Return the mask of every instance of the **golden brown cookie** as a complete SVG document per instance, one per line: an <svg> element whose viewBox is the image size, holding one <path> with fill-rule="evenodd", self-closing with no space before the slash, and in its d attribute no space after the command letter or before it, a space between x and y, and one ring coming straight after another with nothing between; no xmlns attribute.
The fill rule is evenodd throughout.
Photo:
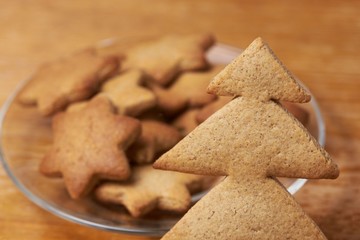
<svg viewBox="0 0 360 240"><path fill-rule="evenodd" d="M193 109L189 109L176 118L172 123L172 125L178 129L181 132L182 136L185 136L195 129L198 125L198 121L197 123L196 117L199 111L200 110L195 108Z"/></svg>
<svg viewBox="0 0 360 240"><path fill-rule="evenodd" d="M59 59L56 61L42 65L33 76L29 82L21 92L19 96L19 102L26 104L37 104L39 111L45 116L52 115L57 112L64 109L70 103L87 99L93 95L104 81L117 72L119 65L119 58L111 56L97 56L95 49L87 49L67 57Z"/></svg>
<svg viewBox="0 0 360 240"><path fill-rule="evenodd" d="M185 212L190 207L191 201L191 197L190 193L201 190L204 176L202 176L164 171L153 169L151 165L147 165L143 166L138 166L134 167L132 176L128 181L115 183L104 183L97 188L95 193L97 200L107 203L121 204L127 209L132 216L139 217L144 215L157 208L158 209L176 212Z"/></svg>
<svg viewBox="0 0 360 240"><path fill-rule="evenodd" d="M157 107L164 115L168 116L172 116L178 113L183 110L187 107L187 99L181 96L182 95L175 94L162 87L157 85L157 84L152 83L148 83L147 86L152 90L155 95L157 99Z"/></svg>
<svg viewBox="0 0 360 240"><path fill-rule="evenodd" d="M66 108L66 112L74 112L84 109L89 102L90 101L79 101L81 102L76 102L71 104Z"/></svg>
<svg viewBox="0 0 360 240"><path fill-rule="evenodd" d="M299 102L301 103L310 101L310 96L305 89L300 86L290 72L285 67L265 42L261 38L257 38L250 44L248 48L244 51L215 77L208 87L208 92L221 96L240 96L256 98L262 101L267 101L271 99L293 102Z"/></svg>
<svg viewBox="0 0 360 240"><path fill-rule="evenodd" d="M200 107L211 102L216 99L216 96L207 93L207 87L212 79L223 67L221 66L216 66L208 71L186 72L180 75L171 86L167 89L172 96L176 96L179 98L184 98L188 106L193 107Z"/></svg>
<svg viewBox="0 0 360 240"><path fill-rule="evenodd" d="M168 150L173 147L176 143L180 141L182 137L177 129L165 123L157 121L149 120L145 120L141 122L142 126L142 131L141 135L128 150L127 154L130 160L138 164L150 163L154 161L156 156Z"/></svg>
<svg viewBox="0 0 360 240"><path fill-rule="evenodd" d="M145 77L141 71L137 70L130 70L109 80L102 86L101 91L98 95L104 95L110 99L116 108L117 113L124 115L133 116L137 116L148 110L152 108L156 105L156 97L153 92L146 88L141 86ZM88 101L81 101L69 105L66 111L75 111L80 109L84 107Z"/></svg>
<svg viewBox="0 0 360 240"><path fill-rule="evenodd" d="M305 90L294 80L282 65L279 71L279 62L268 47L261 39L257 39L233 62L211 82L209 89L220 95L240 95L212 115L190 133L174 147L158 159L153 166L157 168L197 174L229 176L197 203L162 239L290 239L327 239L316 224L312 221L275 177L306 178L337 178L339 170L328 154L307 131L302 124L276 100L285 100L299 102L308 101L308 96ZM275 66L272 70L268 66Z"/></svg>
<svg viewBox="0 0 360 240"><path fill-rule="evenodd" d="M152 77L156 83L164 86L168 84L173 80L175 76L181 72L189 70L202 69L206 68L208 64L205 58L205 52L209 47L213 45L215 41L213 36L209 34L186 35L188 36L173 35L164 37L158 40L151 41L141 44L129 49L126 53L127 59L125 63L125 68L135 68L143 70L144 72Z"/></svg>
<svg viewBox="0 0 360 240"><path fill-rule="evenodd" d="M332 178L337 176L338 172L337 168L330 157L300 123L280 105L272 101L265 102L242 97L237 97L202 123L168 152L155 162L155 166L164 169L208 175L219 175L240 174L244 171L251 171L263 175L298 178ZM211 162L210 166L205 167L203 162ZM223 160L218 161L219 157Z"/></svg>
<svg viewBox="0 0 360 240"><path fill-rule="evenodd" d="M53 126L54 141L52 149L47 153L42 162L40 167L40 171L47 176L63 176L68 192L72 198L79 198L87 193L99 178L106 179L127 179L130 175L130 170L127 158L125 152L129 145L135 141L140 134L141 127L140 122L132 118L114 114L114 108L108 98L102 96L98 96L90 101L83 109L72 112L63 112L56 115L53 119Z"/></svg>
<svg viewBox="0 0 360 240"><path fill-rule="evenodd" d="M154 107L156 104L156 98L154 94L149 90L141 85L144 83L144 79L145 77L142 71L138 70L130 70L111 79L104 84L101 89L101 92L106 94L117 108L117 113L132 116L136 116L140 114L150 108Z"/></svg>
<svg viewBox="0 0 360 240"><path fill-rule="evenodd" d="M325 240L326 238L321 231L316 225L306 214L293 198L276 179L271 178L261 179L235 179L229 176L222 182L213 189L194 206L185 215L161 240L187 240L210 239L214 240L235 239L246 239L257 240L270 239L275 240L279 239L318 240Z"/></svg>

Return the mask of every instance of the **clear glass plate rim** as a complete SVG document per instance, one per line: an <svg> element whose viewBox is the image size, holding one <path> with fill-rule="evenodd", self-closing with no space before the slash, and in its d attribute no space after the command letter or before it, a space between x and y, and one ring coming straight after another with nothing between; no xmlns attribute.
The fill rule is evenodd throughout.
<svg viewBox="0 0 360 240"><path fill-rule="evenodd" d="M12 181L27 198L40 207L64 219L86 226L97 228L103 230L133 234L151 236L160 236L170 229L164 228L150 228L140 229L124 228L120 226L112 226L104 224L92 222L68 213L64 210L54 206L34 194L23 185L13 174L9 167L5 158L2 144L0 141L0 161L7 174ZM316 99L312 93L312 98L310 102L315 113L315 116L318 128L318 141L321 146L324 147L326 138L324 121ZM26 78L18 84L14 92L6 100L0 110L0 139L2 139L3 123L8 110L18 93L30 78ZM307 181L307 179L298 179L287 189L291 194L295 194ZM218 43L214 47L222 48L234 53L235 52L241 53L241 49L229 45ZM105 39L98 44L98 46L107 46L114 39ZM299 81L303 87L304 87L311 93L307 87L300 81Z"/></svg>

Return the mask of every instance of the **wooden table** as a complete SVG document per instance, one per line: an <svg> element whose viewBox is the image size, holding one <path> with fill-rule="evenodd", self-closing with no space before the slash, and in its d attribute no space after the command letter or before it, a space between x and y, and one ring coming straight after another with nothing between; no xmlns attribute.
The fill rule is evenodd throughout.
<svg viewBox="0 0 360 240"><path fill-rule="evenodd" d="M132 1L121 0L97 1L64 1L30 0L28 1L7 1L2 3L0 9L0 104L2 104L21 79L26 77L42 62L113 36L126 37L143 34L189 33L206 31L215 33L219 41L240 47L246 47L256 36L261 36L269 42L277 54L294 74L298 76L311 90L317 98L325 118L327 129L327 149L340 166L341 174L337 180L321 180L309 182L296 196L297 200L322 229L329 239L360 239L360 1L286 1L255 3L251 1L193 1L189 0L177 1L148 1L144 0ZM23 196L0 167L0 239L149 239L136 236L129 236L92 229L68 222L52 215L36 206Z"/></svg>

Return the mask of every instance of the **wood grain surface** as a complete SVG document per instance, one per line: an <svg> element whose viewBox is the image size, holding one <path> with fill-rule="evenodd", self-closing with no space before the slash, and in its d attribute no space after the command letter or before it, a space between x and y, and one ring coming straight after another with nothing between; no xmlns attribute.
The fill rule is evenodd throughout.
<svg viewBox="0 0 360 240"><path fill-rule="evenodd" d="M296 199L320 227L329 239L360 239L360 1L240 1L234 0L212 1L165 1L125 0L91 1L81 0L75 1L16 0L2 2L0 9L0 104L2 104L20 81L28 76L41 63L110 37L127 37L173 33L213 32L219 41L239 47L246 47L257 35L264 38L293 73L299 77L316 96L324 116L327 128L327 139L326 148L340 166L341 174L337 180L323 180L311 181L296 195ZM11 239L150 239L145 237L125 235L92 229L63 220L41 209L28 200L13 184L2 168L0 168L0 240Z"/></svg>

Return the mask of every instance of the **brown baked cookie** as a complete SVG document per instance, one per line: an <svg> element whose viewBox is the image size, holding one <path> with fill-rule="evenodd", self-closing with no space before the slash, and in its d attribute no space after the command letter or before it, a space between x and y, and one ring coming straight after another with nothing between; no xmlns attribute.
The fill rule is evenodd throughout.
<svg viewBox="0 0 360 240"><path fill-rule="evenodd" d="M148 109L154 107L156 104L156 96L149 90L141 85L144 83L144 79L145 77L142 71L138 70L130 70L111 79L104 84L101 89L102 93L106 94L117 108L117 113L132 116L137 116Z"/></svg>
<svg viewBox="0 0 360 240"><path fill-rule="evenodd" d="M103 82L117 72L119 67L119 58L111 56L105 56L101 57L96 55L95 49L87 49L67 57L59 59L56 61L42 65L33 76L29 82L20 93L19 97L19 101L24 104L37 104L38 108L42 115L47 116L52 115L57 112L64 109L70 103L83 100L92 96L98 89Z"/></svg>
<svg viewBox="0 0 360 240"><path fill-rule="evenodd" d="M189 109L176 118L172 123L172 125L178 129L182 135L183 136L185 136L195 129L198 125L198 120L197 122L196 117L199 111L199 109L193 108L194 109Z"/></svg>
<svg viewBox="0 0 360 240"><path fill-rule="evenodd" d="M296 119L275 102L263 102L238 97L211 116L175 146L156 161L154 166L158 168L198 174L228 176L225 181L220 184L203 198L165 235L164 239L267 239L273 236L286 239L302 239L305 235L309 239L323 239L323 235L316 225L305 213L286 190L271 178L275 176L297 178L336 178L338 174L338 169L329 156L306 131ZM222 229L213 228L223 222ZM295 228L290 226L300 226Z"/></svg>
<svg viewBox="0 0 360 240"><path fill-rule="evenodd" d="M257 38L234 60L219 73L210 84L207 92L221 96L242 96L246 97L257 98L261 101L267 101L270 99L292 102L297 102L301 103L310 101L311 96L300 86L292 75L275 55L268 45L260 38Z"/></svg>
<svg viewBox="0 0 360 240"><path fill-rule="evenodd" d="M123 205L133 217L139 217L144 215L157 208L157 209L175 212L184 212L189 209L191 202L191 197L190 193L198 191L202 189L202 181L206 177L195 175L158 170L153 169L151 165L147 165L143 166L134 166L132 176L128 181L115 183L105 183L96 188L95 195L100 202L119 204Z"/></svg>
<svg viewBox="0 0 360 240"><path fill-rule="evenodd" d="M130 70L109 80L102 86L101 91L98 95L104 95L110 99L116 108L117 113L124 115L133 116L137 116L150 109L156 105L156 97L153 92L142 86L141 85L145 77L141 71L137 70ZM86 105L88 101L83 101L81 102L77 102L69 105L66 111L76 111L82 108Z"/></svg>
<svg viewBox="0 0 360 240"><path fill-rule="evenodd" d="M110 101L104 96L98 96L91 100L83 109L72 112L63 112L58 114L54 117L52 126L54 137L54 141L52 149L45 156L40 166L40 170L44 175L57 177L63 176L67 190L72 198L79 198L87 193L99 178L108 179L116 179L120 180L127 179L130 175L130 170L127 157L124 152L140 135L141 126L138 120L129 117L114 115L114 108Z"/></svg>
<svg viewBox="0 0 360 240"><path fill-rule="evenodd" d="M147 86L152 90L155 95L157 99L157 107L163 114L167 116L171 116L175 115L186 108L187 106L187 99L178 94L175 94L162 87L157 85L158 84L150 83L148 82Z"/></svg>
<svg viewBox="0 0 360 240"><path fill-rule="evenodd" d="M233 239L260 240L269 239L326 240L325 236L312 220L308 217L301 207L276 179L268 178L260 180L246 179L235 179L230 176L214 188L191 208L161 240L188 240L209 239L216 240Z"/></svg>
<svg viewBox="0 0 360 240"><path fill-rule="evenodd" d="M177 74L184 71L207 68L208 64L205 58L205 52L209 47L213 45L215 41L213 36L209 34L197 34L195 35L190 35L186 36L174 35L164 37L158 40L146 42L129 49L126 53L127 59L125 63L125 69L130 68L135 68L143 70L147 74L151 76L157 84L164 86L169 84Z"/></svg>
<svg viewBox="0 0 360 240"><path fill-rule="evenodd" d="M178 96L178 98L184 98L186 101L188 106L193 107L200 107L205 105L211 102L216 99L216 96L207 93L207 87L212 79L223 67L221 66L214 66L209 71L187 72L180 75L175 81L167 90L174 96Z"/></svg>
<svg viewBox="0 0 360 240"><path fill-rule="evenodd" d="M66 112L74 112L84 109L89 102L90 101L79 101L81 102L76 102L71 104L66 108Z"/></svg>
<svg viewBox="0 0 360 240"><path fill-rule="evenodd" d="M198 112L196 116L196 119L198 123L202 123L203 122L214 113L220 109L233 99L233 97L224 96L220 96L218 99L213 102L210 103L205 106L200 110Z"/></svg>
<svg viewBox="0 0 360 240"><path fill-rule="evenodd" d="M178 130L175 128L162 122L150 120L145 120L141 122L142 126L142 131L141 135L129 149L128 148L127 154L130 160L138 164L150 163L154 161L156 156L168 150L173 147L176 143L180 141L182 137Z"/></svg>
<svg viewBox="0 0 360 240"><path fill-rule="evenodd" d="M270 176L300 178L332 178L338 174L337 168L327 153L321 148L317 142L298 121L279 104L272 101L264 102L242 97L238 97L231 101L201 124L170 150L157 160L154 166L166 169L206 175L223 175L240 174L243 170ZM204 167L205 162L212 162L210 166ZM210 150L216 148L216 152ZM266 159L272 159L268 163ZM218 161L221 156L222 160Z"/></svg>
<svg viewBox="0 0 360 240"><path fill-rule="evenodd" d="M327 239L316 224L312 221L275 177L306 178L336 178L339 174L339 170L329 155L307 131L302 124L277 101L282 100L298 102L308 101L309 97L304 88L295 81L265 43L260 39L256 39L245 51L219 74L210 84L209 89L218 95L240 95L212 115L154 163L155 168L198 174L228 176L195 205L162 239L222 239Z"/></svg>

